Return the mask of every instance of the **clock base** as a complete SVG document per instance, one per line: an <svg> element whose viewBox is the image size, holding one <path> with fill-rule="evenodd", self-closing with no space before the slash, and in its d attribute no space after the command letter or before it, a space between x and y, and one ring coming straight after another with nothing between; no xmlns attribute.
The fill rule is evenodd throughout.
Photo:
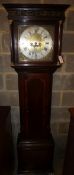
<svg viewBox="0 0 74 175"><path fill-rule="evenodd" d="M18 172L18 175L54 175L54 173L52 172L48 172L44 173L43 171L43 173L37 172L39 173L34 173L33 171L31 172L24 172L19 174Z"/></svg>
<svg viewBox="0 0 74 175"><path fill-rule="evenodd" d="M39 175L41 173L45 173L47 172L52 173L53 171L53 159L54 147L54 143L52 135L50 135L49 139L31 140L27 139L29 140L21 140L19 137L17 146L18 154L18 174L23 174L27 172L34 173L32 172L36 173L35 172L37 173L37 171Z"/></svg>

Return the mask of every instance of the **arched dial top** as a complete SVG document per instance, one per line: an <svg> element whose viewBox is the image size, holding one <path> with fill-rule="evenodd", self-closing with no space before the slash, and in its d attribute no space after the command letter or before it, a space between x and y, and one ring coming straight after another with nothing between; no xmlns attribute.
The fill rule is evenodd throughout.
<svg viewBox="0 0 74 175"><path fill-rule="evenodd" d="M53 47L54 43L51 35L49 31L45 28L41 26L35 25L31 26L30 26L25 29L21 34L19 40L19 46L20 54L21 52L23 56L24 56L22 61L25 60L25 57L29 60L42 60L44 59L45 61L45 57L46 57L51 54L52 54L53 50ZM51 58L50 59L51 61Z"/></svg>

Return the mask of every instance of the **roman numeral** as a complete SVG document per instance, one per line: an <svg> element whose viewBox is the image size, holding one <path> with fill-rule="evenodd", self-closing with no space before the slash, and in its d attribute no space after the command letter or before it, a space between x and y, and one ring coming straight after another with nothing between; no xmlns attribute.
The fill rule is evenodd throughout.
<svg viewBox="0 0 74 175"><path fill-rule="evenodd" d="M47 49L48 48L44 47L44 50L47 51Z"/></svg>
<svg viewBox="0 0 74 175"><path fill-rule="evenodd" d="M50 42L46 42L47 46L49 43Z"/></svg>

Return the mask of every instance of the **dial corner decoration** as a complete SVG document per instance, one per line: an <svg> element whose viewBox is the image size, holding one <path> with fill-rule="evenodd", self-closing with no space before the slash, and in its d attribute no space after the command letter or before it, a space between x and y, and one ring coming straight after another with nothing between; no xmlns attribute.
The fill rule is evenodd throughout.
<svg viewBox="0 0 74 175"><path fill-rule="evenodd" d="M34 25L30 26L26 26L28 27L24 26L23 29L23 31L21 30L21 32L19 38L18 44L19 54L19 61L26 61L24 60L34 61L32 60L36 61L51 60L53 51L54 44L53 39L51 34L52 33L48 31L45 27L37 25ZM21 26L19 29L19 30L21 29L23 28Z"/></svg>

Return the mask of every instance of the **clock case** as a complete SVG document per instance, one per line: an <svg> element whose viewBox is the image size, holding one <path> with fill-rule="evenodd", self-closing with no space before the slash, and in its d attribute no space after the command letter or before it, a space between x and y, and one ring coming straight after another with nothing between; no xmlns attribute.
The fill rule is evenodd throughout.
<svg viewBox="0 0 74 175"><path fill-rule="evenodd" d="M17 71L18 75L18 83L19 95L20 117L20 132L18 136L17 142L18 160L18 172L19 174L23 174L26 172L53 172L53 165L54 145L54 141L51 132L50 124L51 112L51 108L52 88L53 74L60 65L58 58L61 54L62 44L62 40L63 24L65 17L65 11L69 6L70 5L66 5L32 4L4 4L4 6L8 12L8 18L13 21L11 21L11 66ZM54 26L54 45L53 56L52 61L31 61L27 60L22 62L18 60L18 29L20 25L41 25L47 25L51 26L50 25Z"/></svg>

